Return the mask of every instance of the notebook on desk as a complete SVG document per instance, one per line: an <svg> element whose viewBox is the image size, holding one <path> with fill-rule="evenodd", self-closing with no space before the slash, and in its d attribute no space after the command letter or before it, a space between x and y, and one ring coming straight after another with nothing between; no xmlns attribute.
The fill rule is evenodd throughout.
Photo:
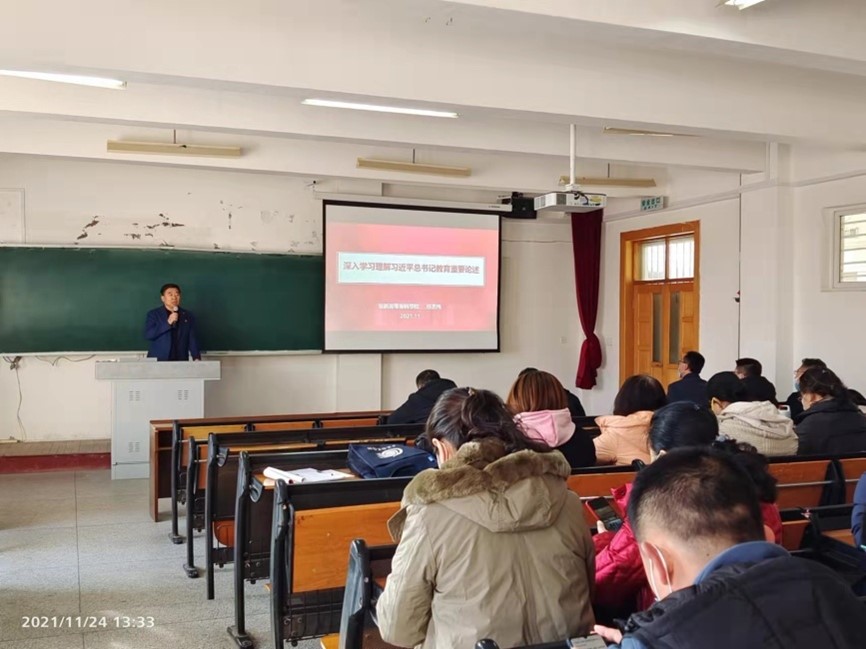
<svg viewBox="0 0 866 649"><path fill-rule="evenodd" d="M264 476L272 480L282 480L290 484L323 482L350 479L354 477L351 473L344 472L330 469L326 470L319 470L311 468L295 469L290 471L278 469L273 467L266 467L263 472Z"/></svg>

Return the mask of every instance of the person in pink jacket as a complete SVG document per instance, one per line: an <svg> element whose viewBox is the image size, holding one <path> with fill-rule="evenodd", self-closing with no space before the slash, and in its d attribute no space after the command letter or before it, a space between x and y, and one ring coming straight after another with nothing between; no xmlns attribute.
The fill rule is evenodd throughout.
<svg viewBox="0 0 866 649"><path fill-rule="evenodd" d="M572 468L593 466L596 462L595 449L591 438L587 432L576 428L567 405L566 391L558 379L549 373L537 370L524 370L518 377L510 389L507 399L507 406L514 415L516 421L527 438L545 443L549 448L561 451Z"/></svg>
<svg viewBox="0 0 866 649"><path fill-rule="evenodd" d="M623 383L615 399L613 415L599 417L595 420L601 431L601 435L593 440L595 446L597 464L630 465L635 459L649 464L650 458L647 441L647 436L653 412L666 405L667 401L664 389L656 379L648 375L642 374L630 377Z"/></svg>

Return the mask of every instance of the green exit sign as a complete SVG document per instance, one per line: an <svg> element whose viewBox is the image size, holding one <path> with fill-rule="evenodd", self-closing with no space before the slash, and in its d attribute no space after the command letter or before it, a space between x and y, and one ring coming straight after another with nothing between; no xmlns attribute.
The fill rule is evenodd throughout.
<svg viewBox="0 0 866 649"><path fill-rule="evenodd" d="M665 205L664 197L659 196L657 197L650 197L641 199L641 211L652 211L657 210L664 209Z"/></svg>

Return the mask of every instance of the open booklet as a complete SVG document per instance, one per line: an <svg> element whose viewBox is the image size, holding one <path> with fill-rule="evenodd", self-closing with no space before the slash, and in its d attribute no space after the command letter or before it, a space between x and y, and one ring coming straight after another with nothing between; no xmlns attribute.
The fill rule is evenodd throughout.
<svg viewBox="0 0 866 649"><path fill-rule="evenodd" d="M319 470L311 468L297 469L289 471L279 469L272 467L268 467L263 470L264 477L276 480L282 480L291 484L296 483L310 483L317 482L334 481L353 478L354 476L350 473L334 470Z"/></svg>

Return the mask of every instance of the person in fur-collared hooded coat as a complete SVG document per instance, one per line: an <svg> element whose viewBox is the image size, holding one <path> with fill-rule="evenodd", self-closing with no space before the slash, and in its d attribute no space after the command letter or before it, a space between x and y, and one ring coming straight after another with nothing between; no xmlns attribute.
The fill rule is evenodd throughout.
<svg viewBox="0 0 866 649"><path fill-rule="evenodd" d="M386 642L403 647L421 646L425 649L471 649L478 639L491 638L503 647L549 642L587 634L595 623L591 606L591 590L594 578L594 548L578 495L568 490L566 480L571 470L564 456L524 437L499 397L488 391L459 388L444 393L434 408L426 425L441 468L426 470L415 477L404 492L401 510L388 523L397 547L387 585L377 605L379 631Z"/></svg>

